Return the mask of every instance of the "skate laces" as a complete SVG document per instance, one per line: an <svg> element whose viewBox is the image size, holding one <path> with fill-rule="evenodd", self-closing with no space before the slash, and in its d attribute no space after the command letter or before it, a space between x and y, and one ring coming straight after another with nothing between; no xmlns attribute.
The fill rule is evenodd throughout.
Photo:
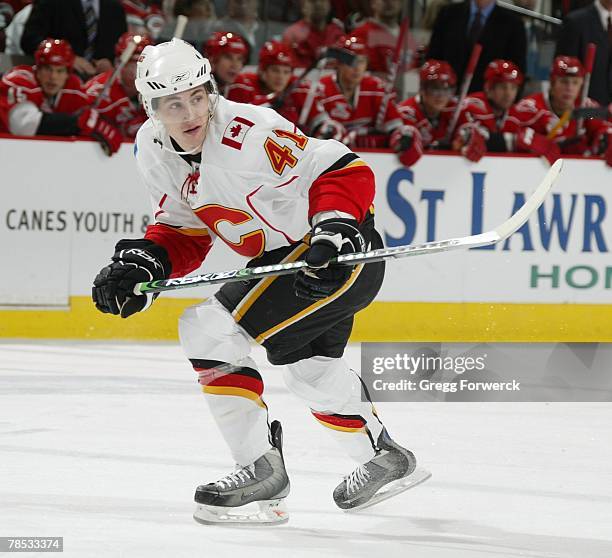
<svg viewBox="0 0 612 558"><path fill-rule="evenodd" d="M245 467L241 468L214 483L222 489L231 488L233 484L237 488L242 484L246 484L249 480L255 478L254 469L253 464Z"/></svg>
<svg viewBox="0 0 612 558"><path fill-rule="evenodd" d="M365 465L360 465L351 473L345 478L347 489L348 494L356 492L364 486L370 478L370 473Z"/></svg>

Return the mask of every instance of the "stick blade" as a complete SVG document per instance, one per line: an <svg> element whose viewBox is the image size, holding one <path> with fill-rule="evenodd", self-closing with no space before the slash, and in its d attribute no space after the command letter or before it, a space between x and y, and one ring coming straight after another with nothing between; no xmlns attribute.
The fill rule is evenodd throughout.
<svg viewBox="0 0 612 558"><path fill-rule="evenodd" d="M550 168L543 180L521 208L509 219L494 230L499 237L498 242L507 238L522 226L529 218L542 204L560 174L564 164L563 159L558 159Z"/></svg>

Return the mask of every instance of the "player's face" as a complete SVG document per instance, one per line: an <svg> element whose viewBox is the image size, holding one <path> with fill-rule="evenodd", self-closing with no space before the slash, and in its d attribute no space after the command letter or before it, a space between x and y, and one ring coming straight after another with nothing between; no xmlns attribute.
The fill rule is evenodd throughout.
<svg viewBox="0 0 612 558"><path fill-rule="evenodd" d="M271 65L261 71L261 77L266 86L274 93L279 93L285 90L288 85L292 75L292 69L290 66L274 64L276 65Z"/></svg>
<svg viewBox="0 0 612 558"><path fill-rule="evenodd" d="M342 84L354 87L360 84L367 70L368 60L366 56L356 56L352 65L342 64L338 64L338 71L340 80Z"/></svg>
<svg viewBox="0 0 612 558"><path fill-rule="evenodd" d="M128 61L122 69L120 75L121 83L128 97L132 98L137 96L137 91L135 85L137 62L135 61Z"/></svg>
<svg viewBox="0 0 612 558"><path fill-rule="evenodd" d="M213 63L213 71L222 83L227 84L233 83L238 75L241 71L244 65L244 60L242 55L235 53L227 53L216 57Z"/></svg>
<svg viewBox="0 0 612 558"><path fill-rule="evenodd" d="M68 68L64 66L59 66L43 65L36 68L36 77L44 94L49 97L57 95L64 87L69 75Z"/></svg>
<svg viewBox="0 0 612 558"><path fill-rule="evenodd" d="M435 116L446 107L453 94L454 90L453 88L445 84L439 83L432 83L421 89L421 99L424 107L429 116Z"/></svg>
<svg viewBox="0 0 612 558"><path fill-rule="evenodd" d="M160 98L156 111L156 116L160 119L169 135L186 151L191 151L201 146L204 140L209 116L209 102L207 93L203 86L199 86L190 90Z"/></svg>
<svg viewBox="0 0 612 558"><path fill-rule="evenodd" d="M505 110L509 109L515 102L518 91L518 84L504 82L495 84L490 88L488 88L486 92L488 97L493 104L494 105L499 108Z"/></svg>
<svg viewBox="0 0 612 558"><path fill-rule="evenodd" d="M566 109L572 108L580 92L583 82L583 78L576 76L563 76L554 79L551 85L550 94L555 103L561 108Z"/></svg>

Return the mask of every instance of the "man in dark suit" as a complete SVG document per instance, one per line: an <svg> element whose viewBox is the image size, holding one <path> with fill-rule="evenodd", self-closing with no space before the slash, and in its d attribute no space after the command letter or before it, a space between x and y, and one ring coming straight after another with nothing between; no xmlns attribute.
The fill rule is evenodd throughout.
<svg viewBox="0 0 612 558"><path fill-rule="evenodd" d="M556 55L567 55L576 57L584 61L588 43L596 43L597 49L589 89L589 97L604 105L612 102L612 0L596 0L591 5L574 11L568 14L564 20L561 32L557 44Z"/></svg>
<svg viewBox="0 0 612 558"><path fill-rule="evenodd" d="M495 0L468 0L458 4L451 4L442 8L434 24L427 57L449 61L461 83L473 46L477 42L482 45L482 51L469 91L482 91L484 69L494 59L507 59L518 65L523 73L526 69L526 34L524 24L519 15L496 5Z"/></svg>
<svg viewBox="0 0 612 558"><path fill-rule="evenodd" d="M21 46L25 53L32 55L41 41L49 37L68 40L77 55L74 66L75 70L82 74L91 75L111 69L115 45L120 36L127 30L125 13L119 0L34 0L30 16L26 23L21 41Z"/></svg>

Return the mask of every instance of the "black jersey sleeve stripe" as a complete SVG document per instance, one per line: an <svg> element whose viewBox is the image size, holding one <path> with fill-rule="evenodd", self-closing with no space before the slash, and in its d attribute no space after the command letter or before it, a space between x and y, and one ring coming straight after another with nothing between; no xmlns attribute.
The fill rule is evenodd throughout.
<svg viewBox="0 0 612 558"><path fill-rule="evenodd" d="M347 153L332 165L320 174L319 176L322 176L330 172L336 171L342 169L355 160L359 158L355 153Z"/></svg>

